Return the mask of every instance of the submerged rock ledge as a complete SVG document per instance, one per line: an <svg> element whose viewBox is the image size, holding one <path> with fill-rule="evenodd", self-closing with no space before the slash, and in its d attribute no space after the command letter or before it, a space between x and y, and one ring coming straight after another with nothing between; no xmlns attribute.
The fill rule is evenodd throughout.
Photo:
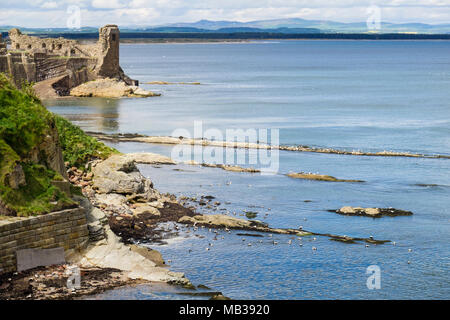
<svg viewBox="0 0 450 320"><path fill-rule="evenodd" d="M357 150L351 151L328 148L319 148L300 145L296 146L286 146L282 145L278 146L273 146L261 143L236 142L228 141L213 141L205 139L196 139L181 137L159 136L149 136L137 134L108 134L97 132L86 132L90 135L104 141L125 142L136 142L156 144L163 144L174 145L178 144L191 145L200 145L206 147L240 148L245 149L267 149L287 151L306 152L333 154L343 155L366 156L400 157L429 158L437 158L450 159L450 155L434 154L423 154L404 152L387 151L373 152L365 152Z"/></svg>
<svg viewBox="0 0 450 320"><path fill-rule="evenodd" d="M362 180L344 179L339 179L332 176L310 173L299 172L301 173L290 173L286 175L289 177L298 179L313 180L321 181L336 182L356 182L360 183L361 182L366 182Z"/></svg>
<svg viewBox="0 0 450 320"><path fill-rule="evenodd" d="M361 216L377 218L384 216L409 216L413 214L411 211L402 210L393 208L368 208L356 207L346 206L336 210L329 210L335 212L342 215Z"/></svg>

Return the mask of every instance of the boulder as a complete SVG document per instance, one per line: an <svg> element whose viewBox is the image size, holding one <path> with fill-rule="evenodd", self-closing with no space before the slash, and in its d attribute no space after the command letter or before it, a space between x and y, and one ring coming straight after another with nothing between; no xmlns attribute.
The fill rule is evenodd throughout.
<svg viewBox="0 0 450 320"><path fill-rule="evenodd" d="M93 181L93 188L97 190L100 193L115 193L127 195L128 194L144 194L152 191L153 186L151 181L143 176L138 170L134 161L126 156L118 155L114 155L106 160L96 165L93 169L94 176Z"/></svg>
<svg viewBox="0 0 450 320"><path fill-rule="evenodd" d="M161 214L158 209L154 207L144 203L139 203L134 205L137 207L134 209L132 209L133 215L148 214L150 214L156 216L160 216Z"/></svg>

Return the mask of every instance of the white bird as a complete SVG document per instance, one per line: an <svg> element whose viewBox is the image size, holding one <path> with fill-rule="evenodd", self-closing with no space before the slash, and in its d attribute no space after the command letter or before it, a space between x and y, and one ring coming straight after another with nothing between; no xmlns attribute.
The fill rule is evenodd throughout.
<svg viewBox="0 0 450 320"><path fill-rule="evenodd" d="M206 251L209 251L211 249L208 247L207 246Z"/></svg>
<svg viewBox="0 0 450 320"><path fill-rule="evenodd" d="M292 240L289 240L288 243L290 246L292 244Z"/></svg>
<svg viewBox="0 0 450 320"><path fill-rule="evenodd" d="M318 249L316 247L312 247L312 250L315 251Z"/></svg>
<svg viewBox="0 0 450 320"><path fill-rule="evenodd" d="M412 249L408 249L408 252L412 252Z"/></svg>

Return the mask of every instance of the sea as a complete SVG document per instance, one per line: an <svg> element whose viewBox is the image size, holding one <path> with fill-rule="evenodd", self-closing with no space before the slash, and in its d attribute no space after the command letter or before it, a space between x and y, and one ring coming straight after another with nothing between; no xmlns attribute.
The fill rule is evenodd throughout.
<svg viewBox="0 0 450 320"><path fill-rule="evenodd" d="M194 285L202 284L233 299L450 299L450 159L443 157L379 157L306 152L280 151L268 154L274 169L268 173L243 173L186 164L152 166L139 164L140 171L151 180L159 191L190 197L213 196L220 204L217 209L201 207L201 213L234 215L247 220L245 213L250 211L257 215L256 219L278 228L302 228L314 232L392 240L382 245L351 244L333 241L324 236L295 237L288 235L253 237L237 231L215 233L206 228L193 232L183 232L161 244L148 245L161 252L171 271L184 272ZM255 41L232 43L197 43L125 44L120 47L120 63L126 74L139 81L142 88L162 94L158 97L113 99L85 98L44 102L49 110L65 117L85 130L106 133L135 133L156 136L201 136L221 140L232 130L257 134L257 140L282 145L296 145L352 151L374 152L389 151L418 154L450 156L450 41L349 41L307 40L301 41ZM149 284L111 290L89 298L96 299L193 299L171 288L154 290ZM234 149L235 157L228 158L217 149L186 149L183 156L246 167L263 166L258 152L254 163L249 151ZM412 216L374 218L339 215L332 211L345 206L394 208L412 211ZM123 152L153 152L173 156L180 153L174 146L129 142L106 143ZM362 183L312 181L289 178L286 174L291 172L309 172L329 175L342 179L356 179L366 181ZM165 81L171 84L145 84L154 81Z"/></svg>

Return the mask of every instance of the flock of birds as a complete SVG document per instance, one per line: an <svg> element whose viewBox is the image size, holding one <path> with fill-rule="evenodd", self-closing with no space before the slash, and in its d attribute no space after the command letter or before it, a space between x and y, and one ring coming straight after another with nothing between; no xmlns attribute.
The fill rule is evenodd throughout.
<svg viewBox="0 0 450 320"><path fill-rule="evenodd" d="M224 231L229 234L231 234L231 230L228 228L220 229L216 229L208 228L209 233L214 233L212 240L215 241L219 240L223 240L226 238L224 236L219 234L219 230ZM248 247L251 247L256 244L261 244L265 242L261 239L252 243L245 238L241 238L242 242L247 244ZM268 242L273 245L277 245L281 243L279 239L277 240L274 239L272 234L268 234L268 238L272 239ZM224 209L226 215L238 215L242 216L245 214L240 214L235 211L231 211ZM192 231L195 232L200 229L198 228L205 229L205 226L198 226L194 224L192 227ZM297 237L298 242L298 246L302 247L304 246L303 237ZM208 242L208 244L204 251L210 251L214 245L212 242ZM285 243L290 246L294 244L295 245L294 241L295 237L292 237ZM311 246L312 253L318 251L318 246ZM270 212L266 212L263 216L263 220L267 218ZM190 233L190 226L187 226L186 233ZM310 241L315 241L318 239L316 237L312 237ZM398 244L394 241L391 243L394 247ZM369 244L365 244L365 248L369 248L371 246ZM227 181L226 184L231 186L231 181ZM303 226L299 226L298 230L303 230ZM373 240L375 238L373 236L369 236L369 239ZM193 252L192 248L187 250L189 253ZM413 249L408 249L408 252L411 253ZM267 208L267 211L271 211L271 208ZM411 262L409 259L407 262L409 265ZM307 221L307 218L303 218L304 221ZM200 238L204 238L204 236L199 236ZM178 231L179 229L177 226L176 228Z"/></svg>
<svg viewBox="0 0 450 320"><path fill-rule="evenodd" d="M211 241L209 241L205 251L210 251L214 245L213 241L224 240L225 236L220 234L220 231L223 231L230 235L232 232L229 228L219 229L208 228L208 232L214 234ZM291 238L285 242L288 245L295 245L295 237L298 242L298 246L302 247L304 246L303 237L299 237L291 236ZM192 231L195 232L201 229L206 229L206 226L198 226L195 224L192 226L186 226L185 232L189 234L192 227ZM241 239L242 243L246 243L248 247L250 247L256 244L261 244L265 242L260 239L254 242L249 242L247 238L243 237ZM270 239L269 244L276 245L284 243L279 239L274 239L273 233L266 236ZM311 246L312 253L318 251L318 246ZM313 241L317 241L317 237L313 237L307 240ZM303 230L303 226L299 226L297 230ZM398 244L394 241L391 245L395 246ZM366 248L370 247L369 243L364 245ZM410 253L413 251L410 247L407 252ZM189 254L193 252L192 249L188 249ZM372 236L368 237L372 240L375 238ZM175 226L176 230L180 230L180 228ZM407 263L409 264L412 262L408 259ZM196 235L201 238L204 238L204 236Z"/></svg>

